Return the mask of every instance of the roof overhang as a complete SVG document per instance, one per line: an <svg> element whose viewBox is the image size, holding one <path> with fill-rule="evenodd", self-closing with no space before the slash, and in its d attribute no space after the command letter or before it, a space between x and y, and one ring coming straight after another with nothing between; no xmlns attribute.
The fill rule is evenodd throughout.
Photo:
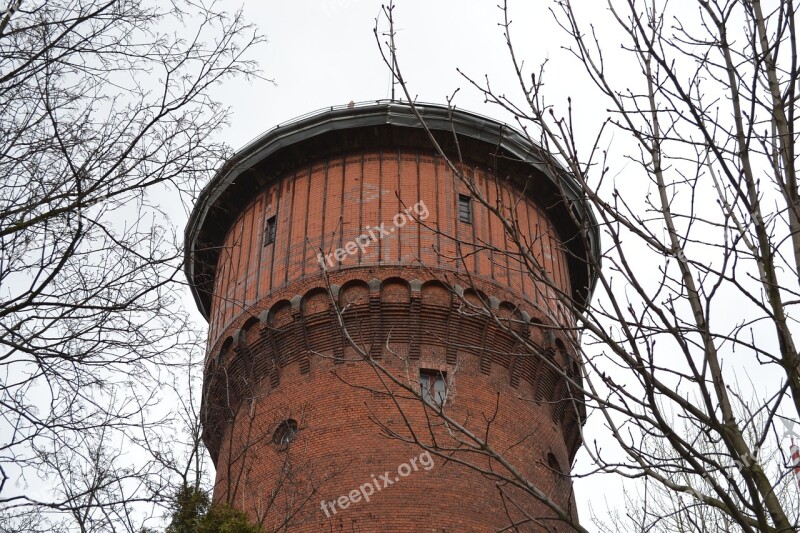
<svg viewBox="0 0 800 533"><path fill-rule="evenodd" d="M234 154L217 172L201 192L185 229L185 272L200 313L208 320L215 272L219 251L228 230L241 208L248 204L256 192L288 168L318 160L332 153L367 147L382 148L413 147L433 152L434 146L422 123L409 104L395 101L379 101L323 109L274 127ZM454 155L458 149L466 160L492 164L492 169L501 166L529 167L545 178L543 187L538 188L534 200L547 211L569 252L569 267L574 296L581 306L588 304L597 274L585 260L587 252L584 241L580 238L573 217L589 225L589 246L594 257L599 259L599 232L594 215L583 198L580 185L553 157L521 132L499 121L473 113L436 104L415 104L414 108L446 153Z"/></svg>

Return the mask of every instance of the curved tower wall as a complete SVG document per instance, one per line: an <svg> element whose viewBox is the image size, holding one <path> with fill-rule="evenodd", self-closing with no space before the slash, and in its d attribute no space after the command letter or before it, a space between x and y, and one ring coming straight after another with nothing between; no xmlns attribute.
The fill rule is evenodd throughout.
<svg viewBox="0 0 800 533"><path fill-rule="evenodd" d="M375 523L395 531L488 530L524 515L508 508L516 490L436 456L421 456L411 437L452 444L443 426L430 423L419 401L389 396L397 387L380 376L341 335L329 291L339 306L348 332L364 352L419 391L422 373L443 372L447 390L446 413L480 433L494 413L490 443L556 502L574 512L574 497L566 473L580 443L581 409L570 401L566 383L554 369L529 353L478 309L486 305L534 343L564 372L577 378L578 366L566 330L572 323L547 287L531 278L504 250L514 250L497 218L472 198L468 222L462 219L465 199L472 195L437 154L405 105L390 103L320 113L269 133L230 162L204 192L187 230L188 272L197 299L210 324L204 391L205 440L217 468L215 501L229 501L272 529L289 518L289 531L372 530ZM516 147L494 141L489 134L499 129L501 141L509 134L499 125L464 113L458 128L463 170L473 175L478 191L493 204L514 205L523 237L560 291L586 299L591 276L575 258L581 252L566 221L563 190L542 165L511 157ZM443 123L440 142L447 148L454 119L438 106L426 106L432 124ZM529 515L547 517L553 514L528 496L519 500ZM298 426L291 443L280 442L288 420ZM366 502L369 482L377 488Z"/></svg>
<svg viewBox="0 0 800 533"><path fill-rule="evenodd" d="M274 177L264 189L254 192L252 200L243 207L225 237L217 265L210 321L210 343L216 342L243 313L253 315L253 306L286 286L321 277L320 260L329 271L397 266L460 272L513 291L523 303L539 310L537 314L556 313L556 300L543 284L531 279L514 259L501 253L502 249L513 253L515 246L509 241L497 218L472 199L470 223L459 220L459 196L473 196L466 186L457 179L442 159L428 150L373 151L366 149L325 158ZM543 265L561 291L571 293L565 251L560 247L557 232L541 207L505 179L480 166L466 166L475 178L479 191L493 204L500 198L505 205L516 205L517 217L535 258ZM275 217L275 241L264 245L268 219ZM355 253L348 253L345 246L356 241ZM345 249L337 259L336 249Z"/></svg>

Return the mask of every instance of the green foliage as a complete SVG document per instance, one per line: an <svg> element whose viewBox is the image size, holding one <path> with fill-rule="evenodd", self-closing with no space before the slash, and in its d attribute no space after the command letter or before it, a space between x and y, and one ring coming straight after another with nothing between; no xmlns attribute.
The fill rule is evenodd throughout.
<svg viewBox="0 0 800 533"><path fill-rule="evenodd" d="M207 492L201 489L185 485L178 490L174 499L171 522L164 533L261 533L261 529L257 526L249 523L245 513L225 505L211 506L211 501Z"/></svg>
<svg viewBox="0 0 800 533"><path fill-rule="evenodd" d="M248 522L247 517L243 512L224 505L220 505L211 508L207 514L201 519L198 525L197 533L261 533L261 529L257 526Z"/></svg>
<svg viewBox="0 0 800 533"><path fill-rule="evenodd" d="M175 494L172 507L172 516L171 521L165 533L195 533L198 529L199 523L203 517L207 514L210 507L210 499L207 492L197 487L187 485L183 485Z"/></svg>

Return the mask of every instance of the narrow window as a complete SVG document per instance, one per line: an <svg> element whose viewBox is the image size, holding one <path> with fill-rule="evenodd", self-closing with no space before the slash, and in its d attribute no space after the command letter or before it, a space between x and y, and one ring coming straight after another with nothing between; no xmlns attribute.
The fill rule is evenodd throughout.
<svg viewBox="0 0 800 533"><path fill-rule="evenodd" d="M274 243L276 235L276 218L277 217L273 216L268 219L266 224L265 231L264 246Z"/></svg>
<svg viewBox="0 0 800 533"><path fill-rule="evenodd" d="M459 220L466 223L471 223L471 197L467 195L459 194L459 201L458 206Z"/></svg>
<svg viewBox="0 0 800 533"><path fill-rule="evenodd" d="M440 406L444 404L446 397L446 389L445 372L434 370L420 370L420 375L421 391L423 399L433 404Z"/></svg>

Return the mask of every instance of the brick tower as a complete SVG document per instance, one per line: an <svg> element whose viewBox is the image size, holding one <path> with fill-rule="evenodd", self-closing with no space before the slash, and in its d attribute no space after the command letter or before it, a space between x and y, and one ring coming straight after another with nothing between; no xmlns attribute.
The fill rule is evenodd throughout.
<svg viewBox="0 0 800 533"><path fill-rule="evenodd" d="M452 436L423 403L400 389L402 384L420 392L458 422L483 436L490 425L489 442L545 494L575 516L574 499L568 472L581 440L582 407L571 400L566 381L543 357L580 380L569 318L548 288L520 268L513 257L500 252L511 247L501 225L454 175L409 106L396 102L377 102L326 109L278 126L242 149L218 172L200 196L186 229L186 271L197 305L210 324L203 395L204 439L217 469L214 499L241 508L270 531L285 525L287 531L491 531L521 520L520 531L569 530L547 519L554 513L529 496L522 498L516 488L424 450L408 441L412 428L422 442L453 446ZM578 198L576 185L549 156L514 129L479 115L421 103L417 109L446 154L460 154L463 168L487 200L516 206L517 218L532 253L558 287L579 302L587 302L595 275L586 265L586 243L578 238L574 220L592 216L564 198ZM540 356L525 352L512 334L502 331L485 308L540 347ZM343 337L331 296L340 308L342 320L358 349ZM502 470L497 463L475 455L472 460L486 469ZM395 384L364 359L370 358L400 380ZM587 245L597 248L597 233Z"/></svg>

